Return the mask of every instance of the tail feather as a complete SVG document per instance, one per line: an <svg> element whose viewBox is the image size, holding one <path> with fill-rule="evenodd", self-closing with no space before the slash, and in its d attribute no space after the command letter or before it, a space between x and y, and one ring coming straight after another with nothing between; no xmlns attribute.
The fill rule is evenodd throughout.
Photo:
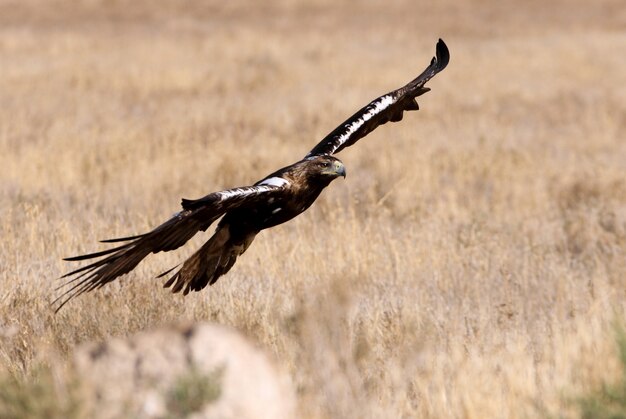
<svg viewBox="0 0 626 419"><path fill-rule="evenodd" d="M228 226L221 226L211 238L197 251L184 262L181 268L164 283L164 288L170 288L174 294L182 291L185 296L191 291L200 291L208 285L214 284L220 277L228 272L236 262L238 256L244 253L255 237L256 233L251 233L241 242L234 241L230 236ZM163 273L159 277L165 276L176 268L173 268Z"/></svg>
<svg viewBox="0 0 626 419"><path fill-rule="evenodd" d="M160 274L156 276L157 280L159 278L161 278L166 276L178 267L180 265L177 265Z"/></svg>

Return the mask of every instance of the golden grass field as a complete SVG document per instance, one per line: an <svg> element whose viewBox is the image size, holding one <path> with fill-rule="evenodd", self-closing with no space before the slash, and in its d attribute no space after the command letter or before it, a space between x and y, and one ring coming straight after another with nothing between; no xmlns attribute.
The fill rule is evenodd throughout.
<svg viewBox="0 0 626 419"><path fill-rule="evenodd" d="M0 9L0 375L27 381L35 368L52 364L63 383L62 366L78 344L178 322L206 320L236 327L256 342L292 377L302 418L478 418L577 417L574 399L621 375L613 325L626 315L626 9L621 1L514 1L372 2L294 1L206 3L48 0L3 1ZM145 232L178 211L180 197L196 198L216 190L250 184L276 169L302 158L321 138L368 101L409 81L427 65L441 36L452 52L450 66L428 84L433 90L420 99L421 111L407 114L401 123L387 124L339 155L347 167L348 179L333 182L309 211L288 223L261 233L229 274L207 290L185 297L169 294L153 276L185 259L208 235L201 235L180 251L153 256L120 281L73 301L55 316L50 305L61 275L74 266L60 258L103 248L97 240Z"/></svg>

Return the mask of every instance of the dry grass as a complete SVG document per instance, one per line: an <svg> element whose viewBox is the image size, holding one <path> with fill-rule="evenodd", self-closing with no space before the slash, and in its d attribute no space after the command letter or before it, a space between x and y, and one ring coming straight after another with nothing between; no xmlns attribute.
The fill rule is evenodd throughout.
<svg viewBox="0 0 626 419"><path fill-rule="evenodd" d="M263 7L239 1L179 6L179 2L38 1L0 2L0 373L26 378L39 365L66 359L75 345L181 320L208 320L234 326L252 336L290 372L296 384L303 418L350 417L532 417L545 413L576 416L569 399L620 375L611 323L626 313L626 12L620 1L503 2L489 1L415 3L410 1L360 2L343 6L324 0L301 3L279 0ZM200 241L179 252L151 258L125 279L76 301L55 316L49 306L59 276L69 268L59 258L98 248L96 240L146 231L177 210L179 197L198 197L215 190L250 183L302 156L325 134L370 99L402 84L426 65L440 36L448 42L452 57L450 67L429 84L433 91L420 100L422 110L391 126L385 126L339 156L348 168L348 180L334 182L312 209L294 221L261 234L230 274L209 290L184 298L168 294L152 276L183 259Z"/></svg>

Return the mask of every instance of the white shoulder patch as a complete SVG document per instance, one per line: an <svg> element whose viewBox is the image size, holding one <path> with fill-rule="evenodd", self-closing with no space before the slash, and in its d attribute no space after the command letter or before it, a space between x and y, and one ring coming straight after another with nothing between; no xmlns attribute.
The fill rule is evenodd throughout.
<svg viewBox="0 0 626 419"><path fill-rule="evenodd" d="M259 183L259 185L268 185L281 187L282 186L289 184L289 183L286 179L279 177L272 177L267 179L266 179Z"/></svg>
<svg viewBox="0 0 626 419"><path fill-rule="evenodd" d="M220 197L220 201L225 201L231 198L236 197L244 197L250 195L261 193L268 192L276 190L276 184L270 184L267 183L254 186L235 188L218 192L215 193ZM287 181L283 179L285 183L289 183ZM277 179L276 177L271 179Z"/></svg>
<svg viewBox="0 0 626 419"><path fill-rule="evenodd" d="M236 189L222 191L218 193L222 201L224 201L235 196L241 195L242 191L241 190L236 188Z"/></svg>

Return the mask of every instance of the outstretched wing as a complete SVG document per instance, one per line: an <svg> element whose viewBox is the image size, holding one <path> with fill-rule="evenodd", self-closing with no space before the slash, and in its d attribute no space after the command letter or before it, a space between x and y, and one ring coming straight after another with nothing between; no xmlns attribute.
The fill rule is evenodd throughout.
<svg viewBox="0 0 626 419"><path fill-rule="evenodd" d="M97 258L101 259L65 274L60 278L71 278L57 289L68 287L52 304L58 304L56 312L70 300L84 293L99 288L134 269L148 254L177 249L183 245L199 231L204 231L225 213L236 208L254 207L284 192L282 186L264 184L254 186L237 188L213 193L196 200L182 199L183 210L150 232L141 235L102 241L107 243L116 242L127 242L124 244L107 250L63 259L69 261L78 261Z"/></svg>
<svg viewBox="0 0 626 419"><path fill-rule="evenodd" d="M327 155L334 154L351 145L368 134L379 126L390 121L395 122L402 120L404 111L419 110L418 104L415 98L429 91L429 88L424 87L425 83L446 67L449 61L449 52L445 43L440 38L436 46L436 56L432 60L429 66L415 79L403 87L380 97L376 99L360 110L329 134L309 152L305 158L321 155Z"/></svg>

